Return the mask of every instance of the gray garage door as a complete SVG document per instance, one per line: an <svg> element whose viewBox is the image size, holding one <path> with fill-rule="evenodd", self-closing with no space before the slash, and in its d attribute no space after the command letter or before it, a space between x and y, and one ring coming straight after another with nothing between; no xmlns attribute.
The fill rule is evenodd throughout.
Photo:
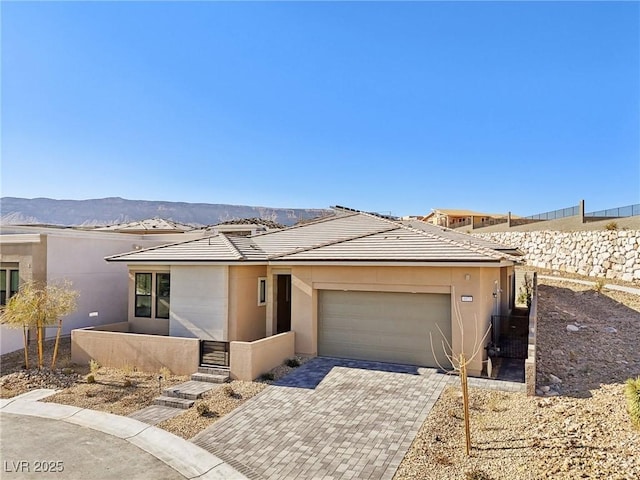
<svg viewBox="0 0 640 480"><path fill-rule="evenodd" d="M436 358L442 366L448 366L442 347L442 336L435 325L438 325L449 342L451 342L451 309L450 294L421 294L385 292L337 291L323 290L319 292L318 338L318 351L319 355L437 367L431 347L429 336L431 331Z"/></svg>

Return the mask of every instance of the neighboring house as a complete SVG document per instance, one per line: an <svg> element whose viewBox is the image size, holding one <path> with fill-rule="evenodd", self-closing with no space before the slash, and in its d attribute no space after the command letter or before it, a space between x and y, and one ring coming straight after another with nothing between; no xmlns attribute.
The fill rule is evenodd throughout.
<svg viewBox="0 0 640 480"><path fill-rule="evenodd" d="M103 227L98 227L94 229L97 231L107 231L134 234L175 234L188 232L194 230L193 226L178 223L173 221L160 218L153 218L144 220L131 222L124 224L120 224Z"/></svg>
<svg viewBox="0 0 640 480"><path fill-rule="evenodd" d="M465 226L473 228L507 222L508 214L496 214L476 212L471 210L451 209L434 209L431 213L423 217L417 217L417 219L439 226L450 228L457 228Z"/></svg>
<svg viewBox="0 0 640 480"><path fill-rule="evenodd" d="M72 281L74 289L80 293L77 310L63 321L63 334L69 334L71 329L120 321L127 316L126 304L128 296L126 281L128 273L126 267L105 264L104 257L119 252L163 244L176 239L175 235L139 235L100 231L90 231L61 227L25 226L0 226L0 305L4 305L11 296L17 292L21 284L31 280L41 282L66 279ZM22 332L2 326L0 330L1 334L0 353L6 353L23 347ZM196 238L186 233L182 238Z"/></svg>
<svg viewBox="0 0 640 480"><path fill-rule="evenodd" d="M248 236L273 230L278 230L286 227L270 220L255 218L250 218L248 219L241 219L231 220L211 226L205 227L206 233L211 234L223 233L238 236Z"/></svg>
<svg viewBox="0 0 640 480"><path fill-rule="evenodd" d="M456 353L473 351L474 338L480 339L489 326L491 314L507 313L513 301L514 266L519 257L491 248L497 246L466 235L454 234L421 222L419 226L344 208L335 208L335 215L294 227L247 237L238 237L221 233L210 237L106 257L110 264L127 264L129 271L129 298L128 317L132 332L148 333L224 341L251 341L291 330L295 332L295 352L304 355L320 355L411 364L434 367L448 365L442 342L450 344ZM487 353L483 352L470 366L470 374L479 375Z"/></svg>

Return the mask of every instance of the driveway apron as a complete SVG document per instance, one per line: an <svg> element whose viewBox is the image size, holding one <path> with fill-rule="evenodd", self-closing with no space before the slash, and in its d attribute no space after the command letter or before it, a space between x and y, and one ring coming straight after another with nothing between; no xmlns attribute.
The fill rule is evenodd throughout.
<svg viewBox="0 0 640 480"><path fill-rule="evenodd" d="M448 377L429 370L412 367L316 357L277 384L268 387L262 393L196 436L192 441L223 459L250 478L279 479L391 479L421 426L448 381Z"/></svg>

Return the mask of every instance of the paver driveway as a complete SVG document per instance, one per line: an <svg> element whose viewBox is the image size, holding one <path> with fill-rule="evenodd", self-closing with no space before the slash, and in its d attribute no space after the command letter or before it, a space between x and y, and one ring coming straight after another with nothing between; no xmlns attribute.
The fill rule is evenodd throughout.
<svg viewBox="0 0 640 480"><path fill-rule="evenodd" d="M404 366L323 358L315 358L277 384L267 387L262 393L195 437L193 442L220 457L249 477L271 479L391 479L424 420L448 381L448 377L426 369Z"/></svg>

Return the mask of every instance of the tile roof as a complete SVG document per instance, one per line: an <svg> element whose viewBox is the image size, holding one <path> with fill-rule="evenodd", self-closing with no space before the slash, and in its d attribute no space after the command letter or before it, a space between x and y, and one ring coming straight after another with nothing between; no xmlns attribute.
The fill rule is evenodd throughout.
<svg viewBox="0 0 640 480"><path fill-rule="evenodd" d="M368 261L385 262L394 261L441 262L481 261L497 262L503 259L517 261L516 257L492 248L495 244L432 226L417 228L409 222L402 222L372 214L336 208L336 215L313 222L276 231L263 233L248 237L229 237L222 233L210 237L107 257L108 261L149 262L191 261L196 262L274 262L281 263L289 261Z"/></svg>
<svg viewBox="0 0 640 480"><path fill-rule="evenodd" d="M517 249L493 241L487 240L468 234L456 231L443 226L439 226L417 219L412 219L410 220L402 220L401 223L408 227L417 229L464 243L472 243L487 248L499 251L504 251L517 254Z"/></svg>
<svg viewBox="0 0 640 480"><path fill-rule="evenodd" d="M453 242L444 242L436 237L427 235L421 232L399 227L372 234L313 248L305 249L274 257L269 260L287 261L314 260L348 260L393 261L487 261L496 260L497 256L478 249L471 249Z"/></svg>
<svg viewBox="0 0 640 480"><path fill-rule="evenodd" d="M107 261L145 262L190 261L240 261L245 259L233 242L223 234L217 235L184 242L163 245L106 257Z"/></svg>

